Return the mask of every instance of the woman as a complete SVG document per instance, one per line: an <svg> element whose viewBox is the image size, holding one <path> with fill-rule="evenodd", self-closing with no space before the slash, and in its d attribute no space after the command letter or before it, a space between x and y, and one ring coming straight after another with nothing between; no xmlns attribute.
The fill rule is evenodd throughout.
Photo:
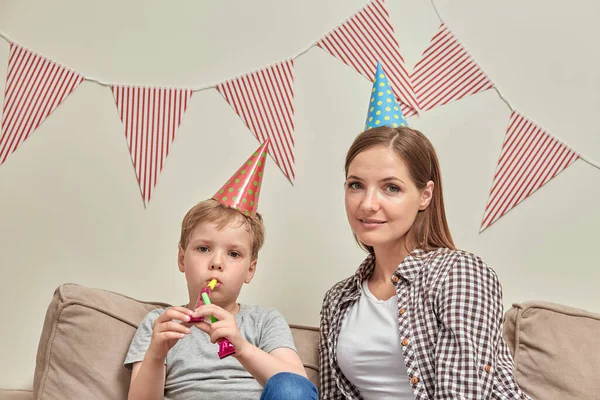
<svg viewBox="0 0 600 400"><path fill-rule="evenodd" d="M515 382L513 361L502 335L503 304L501 287L495 273L478 257L455 248L446 220L439 164L434 148L426 137L416 130L384 126L367 130L357 137L347 153L346 162L345 206L349 223L356 239L368 255L355 274L333 286L326 294L321 311L319 352L320 360L320 399L528 399Z"/></svg>

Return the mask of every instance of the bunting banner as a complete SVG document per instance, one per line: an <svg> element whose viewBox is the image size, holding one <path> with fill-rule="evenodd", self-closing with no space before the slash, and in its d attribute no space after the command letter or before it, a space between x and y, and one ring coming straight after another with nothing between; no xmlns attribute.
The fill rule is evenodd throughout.
<svg viewBox="0 0 600 400"><path fill-rule="evenodd" d="M484 230L522 201L553 178L579 158L579 154L570 149L550 134L517 112L513 112L511 116L494 179L485 211L480 231Z"/></svg>
<svg viewBox="0 0 600 400"><path fill-rule="evenodd" d="M4 163L9 155L13 153L61 102L72 93L83 80L83 76L11 42L8 64L2 119L2 134L0 138L0 165Z"/></svg>
<svg viewBox="0 0 600 400"><path fill-rule="evenodd" d="M363 8L302 51L286 60L220 83L193 88L171 89L113 84L84 76L18 45L0 31L0 37L10 44L0 138L0 166L56 108L85 80L112 88L119 116L124 126L125 136L144 203L147 208L193 92L216 89L238 115L260 144L270 139L269 154L292 185L295 179L294 74L294 61L313 47L319 47L373 82L378 63L385 72L391 88L390 94L397 99L405 118L489 89L494 88L509 108L514 110L443 21L411 73L407 72L384 0L371 0ZM579 158L600 170L600 165L574 151L521 114L513 111L480 228L480 233Z"/></svg>
<svg viewBox="0 0 600 400"><path fill-rule="evenodd" d="M384 0L373 0L347 21L318 41L318 46L349 66L371 81L375 75L377 63L380 62L387 76L395 96L406 119L419 111L419 105L411 83L410 77L404 66L405 62L399 50L399 45L394 35L394 29L385 6Z"/></svg>
<svg viewBox="0 0 600 400"><path fill-rule="evenodd" d="M439 29L417 63L411 75L411 79L421 110L429 110L435 107L440 106L489 89L494 86L491 81L476 63L451 31L442 23Z"/></svg>
<svg viewBox="0 0 600 400"><path fill-rule="evenodd" d="M217 85L216 88L253 133L257 140L262 144L268 137L270 140L269 153L279 167L292 184L295 178L294 136L293 77L294 61L285 61Z"/></svg>
<svg viewBox="0 0 600 400"><path fill-rule="evenodd" d="M173 89L121 86L112 85L112 89L120 118L124 126L126 138L144 202L147 207L169 151L182 120L192 94L190 89Z"/></svg>

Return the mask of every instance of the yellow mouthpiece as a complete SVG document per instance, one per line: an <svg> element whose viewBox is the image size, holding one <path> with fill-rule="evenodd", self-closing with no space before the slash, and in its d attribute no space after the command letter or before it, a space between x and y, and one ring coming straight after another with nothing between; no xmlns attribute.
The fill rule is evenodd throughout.
<svg viewBox="0 0 600 400"><path fill-rule="evenodd" d="M217 283L217 280L216 279L212 279L207 286L212 290L214 290L215 287Z"/></svg>

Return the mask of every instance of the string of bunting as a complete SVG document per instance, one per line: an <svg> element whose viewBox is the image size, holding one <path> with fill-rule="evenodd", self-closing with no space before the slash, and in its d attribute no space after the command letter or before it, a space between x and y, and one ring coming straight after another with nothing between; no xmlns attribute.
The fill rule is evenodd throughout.
<svg viewBox="0 0 600 400"><path fill-rule="evenodd" d="M294 132L294 60L318 46L372 82L378 62L388 76L392 90L406 118L490 89L494 89L512 112L481 225L480 233L578 159L600 169L600 165L577 152L519 112L509 103L444 22L433 0L431 4L441 24L412 70L407 69L384 0L370 0L361 9L323 36L288 59L222 82L186 88L171 88L123 85L85 76L21 46L0 31L0 37L10 44L0 139L0 166L32 133L84 80L111 88L121 121L144 203L147 207L193 93L211 89L217 90L260 143L270 138L269 154L292 185L295 179Z"/></svg>
<svg viewBox="0 0 600 400"><path fill-rule="evenodd" d="M519 113L501 93L497 86L489 81L484 88L493 88L501 99L511 111L511 115L488 199L480 227L480 233L528 197L577 160L581 159L596 168L600 169L600 164L581 155L556 137L545 130L533 121ZM483 82L480 75L486 75L479 66L479 73L474 73L468 76L474 82ZM442 24L440 33L446 29L443 19L433 0L430 0L433 8ZM452 53L451 47L444 47L446 53ZM449 31L442 36L453 35ZM471 63L475 64L473 58L469 56ZM435 36L430 47L437 40ZM455 69L460 67L455 63ZM442 48L442 44L436 47Z"/></svg>

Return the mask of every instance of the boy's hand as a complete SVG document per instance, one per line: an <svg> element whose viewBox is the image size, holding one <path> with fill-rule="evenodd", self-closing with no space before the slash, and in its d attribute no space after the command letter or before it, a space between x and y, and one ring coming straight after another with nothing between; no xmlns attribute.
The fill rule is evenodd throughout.
<svg viewBox="0 0 600 400"><path fill-rule="evenodd" d="M194 324L196 327L209 335L212 343L217 343L218 340L226 338L234 345L236 352L233 357L239 356L242 353L249 343L242 337L234 317L232 314L220 307L214 304L207 305L203 305L196 309L193 315L195 317L201 316L205 318L205 321L210 320L209 316L212 315L220 321L210 324L206 322L200 322Z"/></svg>
<svg viewBox="0 0 600 400"><path fill-rule="evenodd" d="M187 323L190 319L192 311L184 307L171 307L157 317L153 324L153 328L151 340L148 351L152 356L159 360L164 361L169 350L182 338L191 332L189 327L173 320L178 320Z"/></svg>

